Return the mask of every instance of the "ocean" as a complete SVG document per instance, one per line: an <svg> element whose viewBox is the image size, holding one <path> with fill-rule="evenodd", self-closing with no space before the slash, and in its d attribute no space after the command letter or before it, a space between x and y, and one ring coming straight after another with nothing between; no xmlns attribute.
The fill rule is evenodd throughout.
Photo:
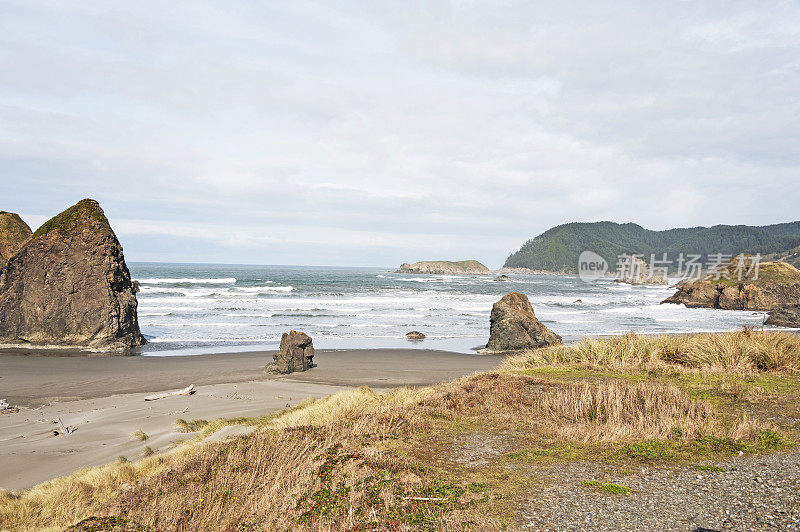
<svg viewBox="0 0 800 532"><path fill-rule="evenodd" d="M489 316L492 304L509 291L527 294L540 321L570 342L582 337L621 334L631 330L640 333L666 333L734 330L746 325L760 327L765 314L758 312L686 308L658 303L675 291L665 286L632 286L604 280L587 285L575 276L537 275L510 275L507 282L494 281L495 276L454 276L398 274L387 268L357 268L144 263L129 263L133 278L139 281L139 325L149 343L141 349L144 355L184 355L278 348L281 334L292 329L309 333L317 349L374 348L416 348L439 349L469 353L486 344L489 333ZM428 337L422 342L409 342L404 335L411 330L420 330Z"/></svg>

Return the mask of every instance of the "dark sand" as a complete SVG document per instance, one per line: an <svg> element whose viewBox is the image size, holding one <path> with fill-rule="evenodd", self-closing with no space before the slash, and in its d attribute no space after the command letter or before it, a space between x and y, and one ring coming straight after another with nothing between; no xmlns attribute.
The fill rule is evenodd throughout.
<svg viewBox="0 0 800 532"><path fill-rule="evenodd" d="M0 397L14 405L34 408L50 402L95 398L116 394L151 392L183 387L191 383L197 386L280 378L302 382L346 386L393 387L403 385L421 386L444 381L460 376L494 368L502 358L495 355L473 355L431 350L403 349L379 349L375 350L340 350L318 351L314 360L318 366L307 372L278 377L266 373L263 368L272 360L273 351L217 354L170 357L146 356L56 356L0 353Z"/></svg>
<svg viewBox="0 0 800 532"><path fill-rule="evenodd" d="M173 423L178 418L211 420L216 418L261 415L294 405L309 397L322 397L352 387L365 385L379 391L402 385L421 386L449 380L496 367L503 357L408 349L319 351L314 359L318 366L306 372L283 376L270 375L262 369L272 358L272 352L257 352L171 357L137 356L121 357L32 355L0 353L0 397L21 408L19 413L0 416L0 488L23 489L57 476L69 474L83 467L107 463L122 455L131 459L138 458L146 445L160 451L169 448L174 441L188 436L176 432ZM195 384L198 392L191 396L179 396L145 403L144 396L153 392L183 388L189 384ZM76 427L75 433L53 436L53 429L63 432L54 420L60 417L66 425ZM139 428L150 436L145 442L133 439L130 434Z"/></svg>

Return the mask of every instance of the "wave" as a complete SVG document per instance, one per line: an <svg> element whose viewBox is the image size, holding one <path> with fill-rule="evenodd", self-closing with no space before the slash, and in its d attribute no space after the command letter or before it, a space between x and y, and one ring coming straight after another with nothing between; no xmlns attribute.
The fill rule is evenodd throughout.
<svg viewBox="0 0 800 532"><path fill-rule="evenodd" d="M396 280L400 281L413 282L425 283L444 282L450 282L455 278L397 278Z"/></svg>
<svg viewBox="0 0 800 532"><path fill-rule="evenodd" d="M223 313L220 315L227 317L242 317L263 318L268 318L276 315L273 313Z"/></svg>
<svg viewBox="0 0 800 532"><path fill-rule="evenodd" d="M234 284L238 280L235 278L145 278L136 280L141 284Z"/></svg>
<svg viewBox="0 0 800 532"><path fill-rule="evenodd" d="M290 292L295 289L291 286L264 286L260 287L234 287L230 289L233 293L243 292L246 293L259 293L267 291L271 291Z"/></svg>

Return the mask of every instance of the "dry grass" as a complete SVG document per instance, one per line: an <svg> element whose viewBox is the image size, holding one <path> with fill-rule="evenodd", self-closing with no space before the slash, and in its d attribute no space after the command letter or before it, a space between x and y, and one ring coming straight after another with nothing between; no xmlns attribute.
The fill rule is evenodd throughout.
<svg viewBox="0 0 800 532"><path fill-rule="evenodd" d="M201 430L206 427L209 423L208 421L201 419L197 419L189 421L184 420L179 418L174 421L174 426L178 432L188 433L197 432Z"/></svg>
<svg viewBox="0 0 800 532"><path fill-rule="evenodd" d="M140 429L138 429L131 434L132 438L140 441L144 441L148 439L150 437Z"/></svg>
<svg viewBox="0 0 800 532"><path fill-rule="evenodd" d="M494 373L486 373L456 381L437 387L437 393L425 401L425 405L442 413L484 419L488 417L507 422L521 422L531 425L544 437L562 441L583 442L620 442L644 439L664 440L677 437L686 440L707 435L719 437L748 437L752 432L749 421L744 421L726 429L720 424L715 412L703 403L692 399L683 391L674 386L643 382L616 381L596 383L579 382L559 383L526 376Z"/></svg>
<svg viewBox="0 0 800 532"><path fill-rule="evenodd" d="M115 462L104 466L88 468L66 477L60 477L19 493L13 493L0 489L0 530L32 530L41 531L60 530L110 501L122 486L147 477L177 462L181 455L177 453L172 455L153 457L134 462Z"/></svg>
<svg viewBox="0 0 800 532"><path fill-rule="evenodd" d="M724 372L755 372L772 371L795 372L800 371L800 336L785 332L763 332L746 329L736 332L726 333L659 336L642 336L632 333L609 339L585 339L573 346L558 345L529 351L522 355L510 358L500 367L504 371L520 371L546 365L575 365L588 368L628 369L645 370L670 368L677 369L699 369Z"/></svg>

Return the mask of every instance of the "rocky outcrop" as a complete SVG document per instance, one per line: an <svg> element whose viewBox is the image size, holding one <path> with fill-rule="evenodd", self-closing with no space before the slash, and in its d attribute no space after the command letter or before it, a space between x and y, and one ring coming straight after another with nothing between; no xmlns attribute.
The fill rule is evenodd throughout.
<svg viewBox="0 0 800 532"><path fill-rule="evenodd" d="M132 285L130 273L125 263L122 247L98 203L93 200L85 199L43 224L10 259L0 273L0 343L15 344L89 347L101 350L120 350L144 344L145 340L139 329L136 310L137 302Z"/></svg>
<svg viewBox="0 0 800 532"><path fill-rule="evenodd" d="M0 269L14 255L31 236L32 232L30 228L17 214L4 211L0 211Z"/></svg>
<svg viewBox="0 0 800 532"><path fill-rule="evenodd" d="M665 285L669 283L666 276L662 271L651 271L647 263L643 259L633 256L628 256L619 266L619 276L614 282L636 285Z"/></svg>
<svg viewBox="0 0 800 532"><path fill-rule="evenodd" d="M279 351L272 355L274 362L268 366L268 370L277 373L287 374L292 372L305 371L314 367L313 360L315 353L311 337L302 332L292 330L288 333L283 333L281 340Z"/></svg>
<svg viewBox="0 0 800 532"><path fill-rule="evenodd" d="M562 343L562 338L550 330L537 319L528 298L521 293L511 292L493 305L490 318L490 338L485 351L497 352L516 351Z"/></svg>
<svg viewBox="0 0 800 532"><path fill-rule="evenodd" d="M417 262L413 264L403 263L395 273L424 274L465 275L486 275L492 273L489 269L478 261L472 260L466 260L464 261L429 261Z"/></svg>
<svg viewBox="0 0 800 532"><path fill-rule="evenodd" d="M418 331L411 331L406 334L406 337L410 340L422 340L426 338L426 335Z"/></svg>
<svg viewBox="0 0 800 532"><path fill-rule="evenodd" d="M757 275L755 270L744 273L739 281L739 258L735 257L718 272L710 274L699 280L684 280L676 285L677 292L661 303L683 304L687 307L714 308L722 309L768 311L776 308L800 303L800 270L785 262L764 262L759 265Z"/></svg>
<svg viewBox="0 0 800 532"><path fill-rule="evenodd" d="M768 325L783 327L800 328L800 303L792 305L781 307L769 311L769 316L765 323Z"/></svg>

